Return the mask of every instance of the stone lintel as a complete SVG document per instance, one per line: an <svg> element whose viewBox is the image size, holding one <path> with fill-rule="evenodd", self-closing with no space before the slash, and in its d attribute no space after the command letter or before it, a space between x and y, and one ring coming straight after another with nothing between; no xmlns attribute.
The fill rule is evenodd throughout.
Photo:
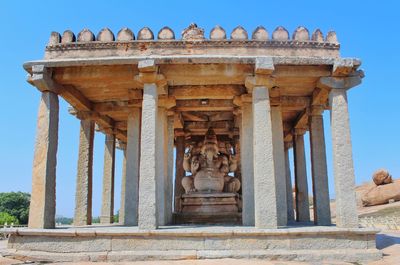
<svg viewBox="0 0 400 265"><path fill-rule="evenodd" d="M270 75L275 70L274 65L273 58L271 57L258 57L257 59L256 57L255 68L255 73L257 74Z"/></svg>
<svg viewBox="0 0 400 265"><path fill-rule="evenodd" d="M346 90L358 85L361 84L363 76L363 72L361 71L357 71L358 75L351 76L347 77L321 77L317 83L317 87L331 89L344 89Z"/></svg>
<svg viewBox="0 0 400 265"><path fill-rule="evenodd" d="M248 93L252 93L254 87L265 87L269 89L271 89L275 84L275 78L270 75L263 75L257 74L255 75L246 77L245 82L245 86L247 89Z"/></svg>

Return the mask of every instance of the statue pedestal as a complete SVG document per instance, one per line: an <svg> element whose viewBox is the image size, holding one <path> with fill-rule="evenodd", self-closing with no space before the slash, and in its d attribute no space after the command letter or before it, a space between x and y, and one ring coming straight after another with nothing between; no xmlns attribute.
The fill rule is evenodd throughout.
<svg viewBox="0 0 400 265"><path fill-rule="evenodd" d="M190 194L184 194L181 198L181 211L175 215L175 219L176 223L185 223L208 224L216 224L220 223L229 224L241 224L241 205L239 195L234 193L194 193Z"/></svg>

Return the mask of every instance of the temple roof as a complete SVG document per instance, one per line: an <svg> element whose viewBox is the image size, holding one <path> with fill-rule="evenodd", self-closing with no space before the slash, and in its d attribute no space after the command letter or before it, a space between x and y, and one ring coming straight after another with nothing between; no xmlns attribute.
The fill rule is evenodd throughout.
<svg viewBox="0 0 400 265"><path fill-rule="evenodd" d="M86 113L107 132L116 132L117 137L122 140L126 139L127 116L131 107L141 107L143 82L142 77L148 66L164 84L164 92L160 102L169 108L175 114L175 129L182 130L188 135L204 135L209 126L213 127L217 135L238 135L238 126L236 118L241 102L248 100L247 80L257 72L257 62L263 61L270 65L274 83L271 99L271 103L281 105L284 125L285 136L290 137L295 127L306 127L310 105L317 103L328 108L328 99L329 87L321 83L321 78L354 76L363 78L363 72L358 69L362 62L355 58L341 58L339 54L339 44L335 32L330 32L324 37L321 31L317 29L311 35L305 27L298 27L291 36L285 28L277 27L271 34L263 27L257 27L250 36L243 27L236 27L230 34L229 39L223 27L215 26L206 38L204 30L193 24L182 31L180 39L176 39L177 34L166 26L158 32L156 40L153 31L146 27L140 30L136 35L128 28L121 29L116 36L107 28L100 31L96 37L89 29L84 29L76 36L70 29L61 34L53 32L46 47L44 59L25 63L24 67L29 74L28 81L36 86L34 76L39 76L46 70L54 90L75 108L78 113Z"/></svg>

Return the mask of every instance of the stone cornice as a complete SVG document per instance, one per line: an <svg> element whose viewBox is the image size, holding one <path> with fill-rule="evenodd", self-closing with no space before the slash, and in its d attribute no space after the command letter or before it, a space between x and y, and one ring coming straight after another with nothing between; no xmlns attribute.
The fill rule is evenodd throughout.
<svg viewBox="0 0 400 265"><path fill-rule="evenodd" d="M243 55L199 55L194 54L190 55L160 55L138 56L117 56L97 57L75 58L58 58L42 60L38 60L26 62L23 66L26 71L32 72L32 66L40 64L49 67L64 67L88 65L127 65L138 64L139 61L147 59L154 59L156 64L180 64L203 63L224 63L247 64L254 64L257 58L262 57L263 56ZM336 58L328 57L323 58L319 57L301 56L271 56L275 65L334 65ZM356 58L344 58L348 60L352 60L354 65L361 66L361 61Z"/></svg>
<svg viewBox="0 0 400 265"><path fill-rule="evenodd" d="M340 45L336 43L332 43L312 41L303 41L289 40L285 41L273 40L267 40L263 41L257 40L212 40L192 41L170 40L149 41L145 40L137 40L133 41L122 41L104 42L100 41L82 42L64 43L48 45L46 47L46 51L64 51L71 50L116 49L140 49L144 47L149 48L179 48L184 49L189 47L192 48L202 48L219 47L223 48L230 47L261 48L271 47L294 48L304 48L327 49L338 50L340 49Z"/></svg>

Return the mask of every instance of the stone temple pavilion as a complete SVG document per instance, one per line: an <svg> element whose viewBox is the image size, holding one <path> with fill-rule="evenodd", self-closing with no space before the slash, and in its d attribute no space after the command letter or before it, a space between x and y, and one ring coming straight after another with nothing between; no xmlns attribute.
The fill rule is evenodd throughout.
<svg viewBox="0 0 400 265"><path fill-rule="evenodd" d="M178 38L170 28L164 27L155 35L148 27L143 28L136 35L128 28L121 29L116 36L106 27L95 36L88 28L76 35L68 30L61 34L52 32L43 59L24 63L29 82L41 92L32 178L32 194L28 228L3 230L10 234L8 254L40 260L74 261L79 260L108 260L112 261L157 259L254 258L296 260L342 260L355 262L378 259L382 256L375 246L375 230L360 228L358 224L347 96L347 90L360 84L364 74L359 68L361 61L353 58L341 58L336 32L328 32L325 37L318 28L311 35L305 27L298 27L291 36L285 28L279 26L271 34L263 27L257 27L250 36L243 27L236 27L228 36L222 27L216 25L206 37L203 29L192 23ZM59 107L59 96L71 104L70 113L80 119L79 157L77 164L74 226L55 227L56 177ZM92 177L93 141L95 129L105 134L103 188L100 224L92 225ZM336 207L334 225L331 216L323 117L324 111L330 111ZM123 150L124 156L119 224L112 224L114 213L114 171L116 147ZM308 130L310 139L312 183L307 181L304 135ZM312 188L313 207L310 215L308 187ZM289 149L293 149L293 162L289 157ZM291 163L294 167L293 182L290 170Z"/></svg>

